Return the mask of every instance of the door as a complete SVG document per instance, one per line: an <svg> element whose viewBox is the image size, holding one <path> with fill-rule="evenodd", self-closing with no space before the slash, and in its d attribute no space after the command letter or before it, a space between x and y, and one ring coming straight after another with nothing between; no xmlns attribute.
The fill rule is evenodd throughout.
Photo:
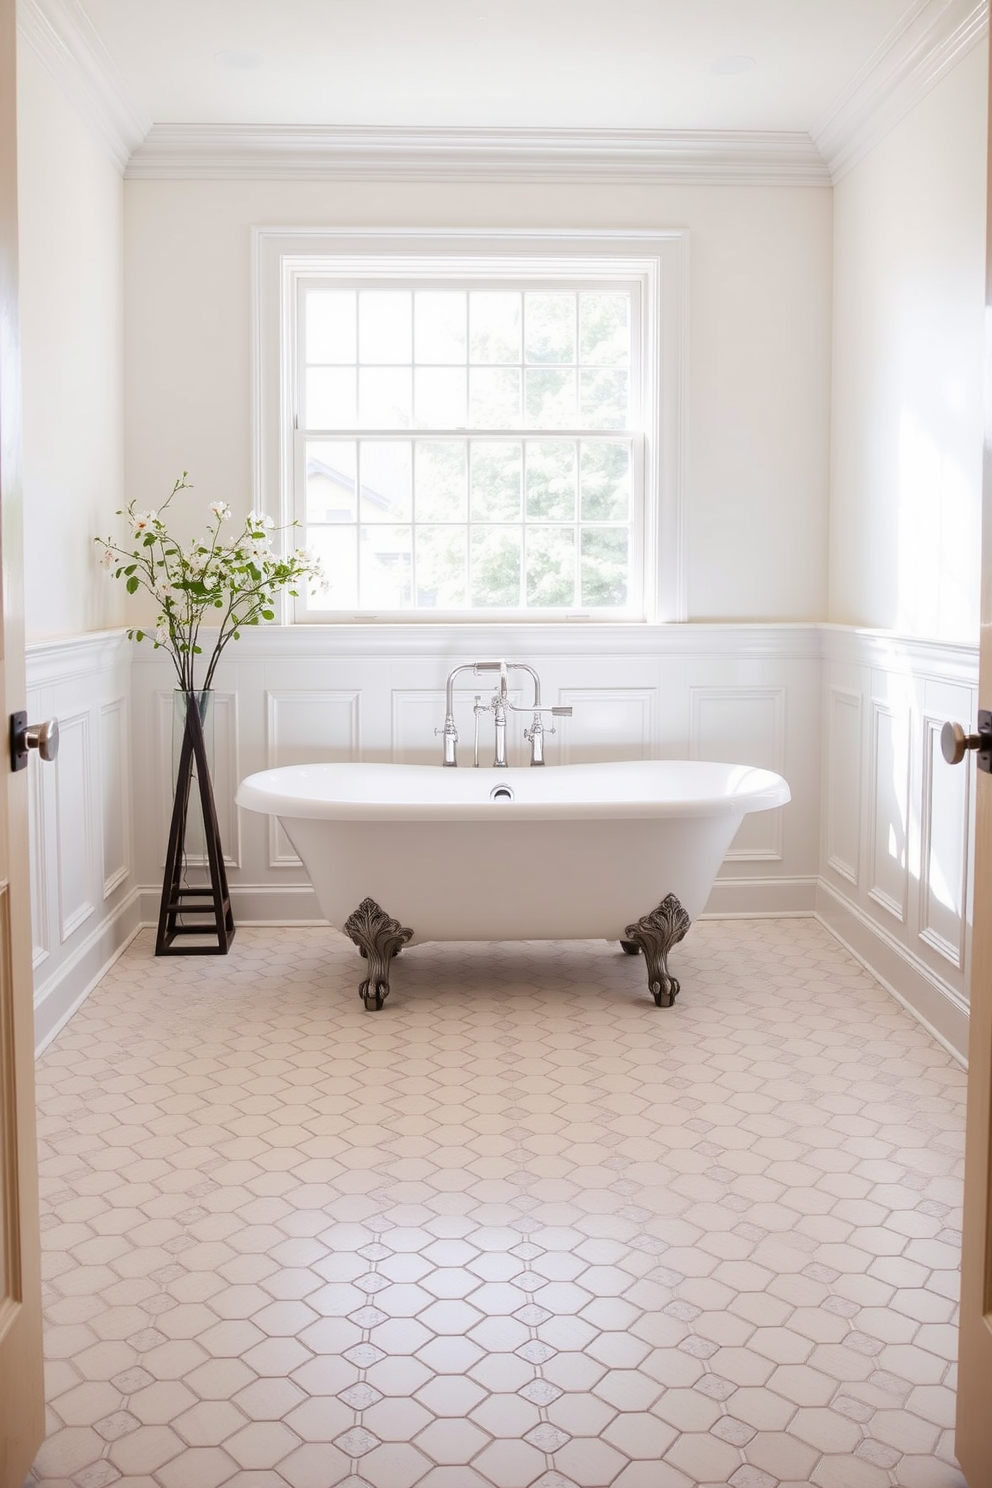
<svg viewBox="0 0 992 1488"><path fill-rule="evenodd" d="M992 774L977 770L977 785L974 923L962 1265L962 1285L956 1451L963 1472L971 1488L992 1484L992 1217L992 913ZM992 708L992 421L987 413L983 491L982 596L979 696L981 707ZM992 308L992 230L987 241L986 306ZM987 382L992 381L992 334L989 308L986 312ZM992 186L987 194L992 225ZM992 399L992 386L986 386L986 400Z"/></svg>
<svg viewBox="0 0 992 1488"><path fill-rule="evenodd" d="M21 1488L44 1433L40 1269L33 1073L34 1049L27 841L27 772L11 773L7 749L0 749L0 1488ZM15 0L0 0L0 545L2 597L0 616L0 694L4 717L23 707L24 673L21 584L20 389L17 301L16 105L15 80L16 46Z"/></svg>

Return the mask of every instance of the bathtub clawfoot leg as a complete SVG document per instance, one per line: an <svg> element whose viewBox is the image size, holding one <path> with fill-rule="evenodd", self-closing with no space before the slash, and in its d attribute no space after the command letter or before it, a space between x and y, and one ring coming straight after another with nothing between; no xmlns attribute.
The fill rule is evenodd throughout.
<svg viewBox="0 0 992 1488"><path fill-rule="evenodd" d="M389 992L389 962L412 936L413 930L402 926L392 918L371 898L366 898L344 924L344 930L357 946L363 957L367 959L369 975L360 983L359 994L367 1010L380 1010Z"/></svg>
<svg viewBox="0 0 992 1488"><path fill-rule="evenodd" d="M674 894L669 894L656 909L633 924L627 926L624 932L625 940L620 943L628 954L628 945L642 949L647 963L649 988L657 1006L671 1007L680 989L679 981L670 975L667 965L667 957L672 948L681 941L690 927L690 918Z"/></svg>

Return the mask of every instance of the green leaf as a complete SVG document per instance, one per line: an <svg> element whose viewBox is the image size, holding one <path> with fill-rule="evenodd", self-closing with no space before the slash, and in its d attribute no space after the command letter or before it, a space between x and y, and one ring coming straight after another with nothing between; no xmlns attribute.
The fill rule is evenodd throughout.
<svg viewBox="0 0 992 1488"><path fill-rule="evenodd" d="M134 632L134 638L139 642L144 639L144 632L140 629Z"/></svg>
<svg viewBox="0 0 992 1488"><path fill-rule="evenodd" d="M265 620L271 621L275 618L274 611L270 609L266 609L261 612L262 616Z"/></svg>
<svg viewBox="0 0 992 1488"><path fill-rule="evenodd" d="M134 594L137 590L139 586L139 581L137 577L133 576L127 579L126 589L129 594Z"/></svg>

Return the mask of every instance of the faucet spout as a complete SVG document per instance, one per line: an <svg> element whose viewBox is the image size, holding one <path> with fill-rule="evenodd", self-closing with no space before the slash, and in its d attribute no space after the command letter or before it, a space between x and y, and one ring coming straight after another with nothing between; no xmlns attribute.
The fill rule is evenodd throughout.
<svg viewBox="0 0 992 1488"><path fill-rule="evenodd" d="M446 767L457 767L457 752L458 734L454 718L454 684L456 676L461 672L474 669L474 663L457 665L449 672L446 682L446 699L444 724L440 730L435 729L435 735L441 734L443 741L443 753L442 764Z"/></svg>

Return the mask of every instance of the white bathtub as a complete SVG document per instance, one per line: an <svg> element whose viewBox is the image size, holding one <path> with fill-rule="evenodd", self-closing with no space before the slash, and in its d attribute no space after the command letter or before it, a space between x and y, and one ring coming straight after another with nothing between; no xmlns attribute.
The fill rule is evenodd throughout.
<svg viewBox="0 0 992 1488"><path fill-rule="evenodd" d="M413 932L412 940L621 939L627 926L673 892L692 920L702 911L720 865L744 814L784 805L791 798L787 782L771 771L709 762L650 761L507 769L346 763L302 765L262 771L243 780L236 798L241 807L279 817L308 872L322 910L332 925L340 929L362 900L370 898ZM508 790L512 799L492 797Z"/></svg>

